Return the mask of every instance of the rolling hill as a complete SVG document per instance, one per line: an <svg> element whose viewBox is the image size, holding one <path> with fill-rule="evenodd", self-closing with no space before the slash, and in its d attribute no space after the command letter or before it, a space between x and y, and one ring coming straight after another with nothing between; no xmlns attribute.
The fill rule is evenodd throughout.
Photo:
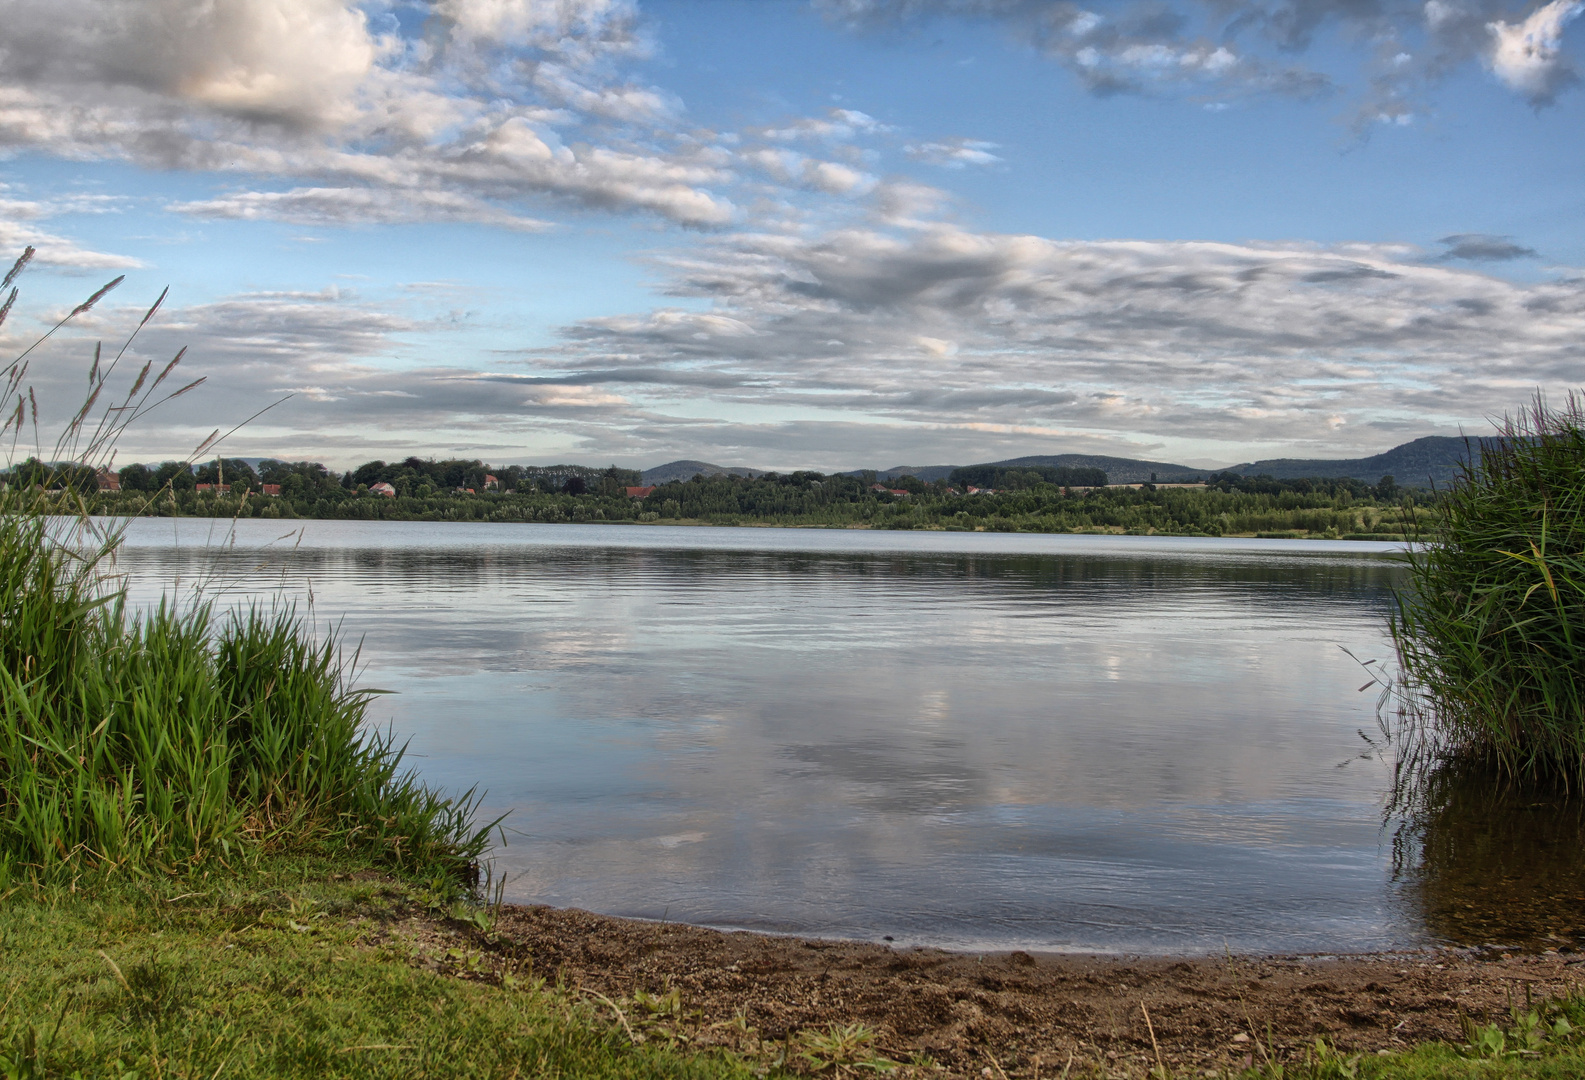
<svg viewBox="0 0 1585 1080"><path fill-rule="evenodd" d="M671 462L642 471L641 475L644 485L662 484L677 480L685 481L690 480L696 475L714 476L725 474L753 477L763 475L764 470L741 467L724 467L701 461L685 459Z"/></svg>

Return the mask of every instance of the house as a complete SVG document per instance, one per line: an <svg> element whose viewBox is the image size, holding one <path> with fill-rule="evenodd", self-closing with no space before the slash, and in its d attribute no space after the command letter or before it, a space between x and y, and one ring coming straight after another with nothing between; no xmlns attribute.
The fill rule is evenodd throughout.
<svg viewBox="0 0 1585 1080"><path fill-rule="evenodd" d="M493 475L486 474L484 478L483 486L485 490L499 490L500 486L500 482L498 478Z"/></svg>
<svg viewBox="0 0 1585 1080"><path fill-rule="evenodd" d="M631 486L625 487L626 496L632 499L642 499L646 498L656 490L656 485L649 485L647 486Z"/></svg>
<svg viewBox="0 0 1585 1080"><path fill-rule="evenodd" d="M903 489L886 489L892 496L900 498L908 497L912 494L908 491Z"/></svg>
<svg viewBox="0 0 1585 1080"><path fill-rule="evenodd" d="M996 494L996 490L992 488L980 488L969 485L966 489L967 494L972 495L991 495Z"/></svg>
<svg viewBox="0 0 1585 1080"><path fill-rule="evenodd" d="M387 497L395 497L397 493L395 487L386 482L378 482L369 487L369 493L372 494Z"/></svg>
<svg viewBox="0 0 1585 1080"><path fill-rule="evenodd" d="M118 475L108 469L102 468L96 471L97 490L101 492L114 492L119 491L121 487Z"/></svg>
<svg viewBox="0 0 1585 1080"><path fill-rule="evenodd" d="M230 490L230 485L226 484L213 484L201 483L196 485L196 491L200 493L229 494Z"/></svg>
<svg viewBox="0 0 1585 1080"><path fill-rule="evenodd" d="M279 497L281 494L281 484L266 484L261 484L261 493L265 496Z"/></svg>

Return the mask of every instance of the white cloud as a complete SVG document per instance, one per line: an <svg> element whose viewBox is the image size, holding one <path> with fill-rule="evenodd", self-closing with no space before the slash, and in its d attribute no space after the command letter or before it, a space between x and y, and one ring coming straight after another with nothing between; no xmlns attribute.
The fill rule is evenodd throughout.
<svg viewBox="0 0 1585 1080"><path fill-rule="evenodd" d="M1418 112L1430 87L1459 67L1482 61L1508 86L1538 105L1547 104L1575 78L1561 50L1563 27L1580 11L1580 0L1551 0L1515 23L1507 0L1429 0L1396 4L1332 0L1132 0L1090 8L1069 0L814 0L834 21L860 27L914 23L946 17L1003 21L1014 34L1063 64L1093 93L1184 93L1221 98L1244 95L1316 96L1336 89L1328 75L1293 63L1322 35L1365 52L1365 82L1358 90L1357 123L1406 124Z"/></svg>
<svg viewBox="0 0 1585 1080"><path fill-rule="evenodd" d="M1003 161L999 156L991 152L999 147L996 143L962 138L904 146L904 152L914 159L950 168L961 168L969 165L982 166L993 165Z"/></svg>
<svg viewBox="0 0 1585 1080"><path fill-rule="evenodd" d="M1499 20L1488 24L1493 40L1489 61L1493 71L1504 84L1538 104L1550 103L1560 89L1576 78L1560 50L1564 26L1585 10L1583 0L1553 0L1531 13L1523 22L1512 24Z"/></svg>
<svg viewBox="0 0 1585 1080"><path fill-rule="evenodd" d="M569 39L595 42L607 48L633 49L634 5L628 0L434 0L433 8L437 15L448 21L457 35L464 39L508 45L547 48Z"/></svg>
<svg viewBox="0 0 1585 1080"><path fill-rule="evenodd" d="M873 176L834 162L816 162L804 170L804 183L825 193L842 195L866 192L873 189L877 181Z"/></svg>
<svg viewBox="0 0 1585 1080"><path fill-rule="evenodd" d="M740 161L769 175L783 183L792 184L834 195L866 195L875 188L878 182L875 177L863 171L835 162L821 160L784 148L761 148L743 150L738 156Z"/></svg>
<svg viewBox="0 0 1585 1080"><path fill-rule="evenodd" d="M756 132L759 137L775 141L792 141L804 139L832 141L849 141L860 135L891 131L890 127L863 112L841 108L833 108L823 117L805 117L780 125L762 129Z"/></svg>
<svg viewBox="0 0 1585 1080"><path fill-rule="evenodd" d="M38 249L36 260L42 265L87 270L136 268L144 265L140 260L127 256L83 248L74 241L40 227L37 223L67 213L108 213L118 210L121 200L109 196L75 195L34 199L8 197L14 189L0 185L0 247L0 257L7 265L29 245Z"/></svg>
<svg viewBox="0 0 1585 1080"><path fill-rule="evenodd" d="M74 269L131 269L143 266L142 261L132 257L84 248L69 239L45 230L6 220L0 210L0 251L7 263L29 245L38 249L37 261L41 264Z"/></svg>
<svg viewBox="0 0 1585 1080"><path fill-rule="evenodd" d="M938 216L951 202L951 196L941 189L909 181L893 180L877 186L872 200L874 219L882 225L906 228L932 228Z"/></svg>
<svg viewBox="0 0 1585 1080"><path fill-rule="evenodd" d="M302 184L298 192L369 190L367 197L318 198L314 219L336 208L346 220L382 221L433 211L440 219L522 220L522 203L558 200L602 210L651 212L689 226L715 226L732 219L733 207L707 186L730 179L694 141L654 129L680 107L668 95L621 78L611 65L643 51L633 6L622 0L438 0L434 8L448 33L404 38L383 4L333 0L238 0L196 6L184 0L0 0L7 41L0 48L0 142L72 157L124 159L152 167L246 173ZM555 127L614 123L631 129L565 146ZM245 208L254 215L277 207L291 220L303 220L304 198L266 198L262 193ZM219 214L229 205L223 199L206 211ZM456 198L478 209L460 214Z"/></svg>
<svg viewBox="0 0 1585 1080"><path fill-rule="evenodd" d="M1144 6L1128 7L1112 18L1066 3L1051 7L1029 25L1027 32L1038 48L1067 64L1093 93L1106 94L1186 88L1225 94L1278 94L1304 98L1324 94L1332 88L1329 79L1317 72L1244 54L1233 41L1190 36L1186 19L1167 8Z"/></svg>
<svg viewBox="0 0 1585 1080"><path fill-rule="evenodd" d="M673 98L653 88L629 84L590 87L565 65L543 62L534 69L534 84L552 100L589 115L630 123L656 123L670 120L681 111L680 103Z"/></svg>
<svg viewBox="0 0 1585 1080"><path fill-rule="evenodd" d="M372 188L297 188L282 192L241 192L213 199L173 204L171 210L195 216L246 220L269 219L301 224L336 225L350 222L388 224L421 221L462 221L496 225L533 232L550 227L546 222L514 215L501 207L467 195L435 190L406 191Z"/></svg>
<svg viewBox="0 0 1585 1080"><path fill-rule="evenodd" d="M1005 20L1019 37L1069 68L1090 91L1102 95L1182 90L1232 95L1263 94L1310 97L1330 91L1332 83L1320 73L1277 60L1247 54L1232 39L1238 28L1277 17L1282 4L1266 8L1254 2L1240 10L1209 0L1200 5L1207 27L1197 33L1179 6L1148 2L1127 3L1096 11L1065 0L1048 4L1031 0L814 0L837 21L863 26L914 21L944 15Z"/></svg>
<svg viewBox="0 0 1585 1080"><path fill-rule="evenodd" d="M627 400L619 396L582 386L545 385L537 388L531 393L528 400L532 405L551 408L578 408L583 409L625 405Z"/></svg>

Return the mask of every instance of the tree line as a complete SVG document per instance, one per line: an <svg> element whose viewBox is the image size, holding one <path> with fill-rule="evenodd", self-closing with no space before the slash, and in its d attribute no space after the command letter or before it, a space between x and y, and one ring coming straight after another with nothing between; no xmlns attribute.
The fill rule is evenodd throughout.
<svg viewBox="0 0 1585 1080"><path fill-rule="evenodd" d="M628 489L640 487L640 474L632 470L581 466L491 467L478 460L409 458L399 462L372 461L338 474L319 463L217 459L191 469L177 462L120 469L121 492L98 492L92 474L69 475L31 461L12 470L11 481L75 487L95 513L438 521L683 523L999 531L1150 533L1189 535L1399 536L1413 528L1429 501L1424 493L1404 491L1387 476L1374 485L1351 479L1280 479L1214 473L1203 487L1106 486L1098 469L967 467L932 483L908 476L880 482L875 473L826 474L811 471L702 477L655 486L640 498L630 498ZM371 495L370 487L389 483L395 497ZM229 484L230 492L198 491L199 484ZM279 497L260 497L263 484L279 485Z"/></svg>

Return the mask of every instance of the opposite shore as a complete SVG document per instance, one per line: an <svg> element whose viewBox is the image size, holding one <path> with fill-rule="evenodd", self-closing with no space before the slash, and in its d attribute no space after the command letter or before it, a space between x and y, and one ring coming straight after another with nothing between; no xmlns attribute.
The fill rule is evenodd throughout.
<svg viewBox="0 0 1585 1080"><path fill-rule="evenodd" d="M1425 493L1354 492L1344 485L1270 491L1235 487L1149 487L1060 488L1045 484L1031 490L977 493L878 491L795 475L784 479L717 478L664 485L633 497L617 493L476 493L388 497L337 488L315 495L224 494L196 491L62 493L55 498L61 511L100 515L313 520L758 526L965 532L1010 532L1383 540L1403 540L1417 534L1432 504Z"/></svg>

